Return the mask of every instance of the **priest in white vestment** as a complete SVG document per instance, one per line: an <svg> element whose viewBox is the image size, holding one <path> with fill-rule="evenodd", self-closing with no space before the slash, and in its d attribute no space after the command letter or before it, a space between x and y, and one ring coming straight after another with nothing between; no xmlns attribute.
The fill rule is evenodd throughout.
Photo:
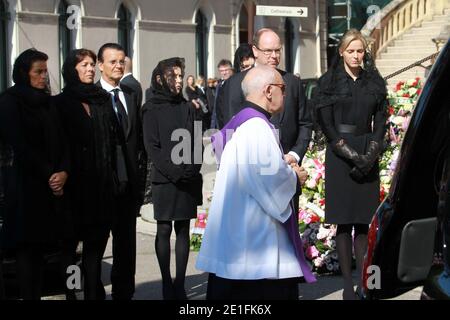
<svg viewBox="0 0 450 320"><path fill-rule="evenodd" d="M213 145L220 164L216 179L207 225L196 264L197 269L209 272L207 299L298 299L298 281L303 275L309 283L315 280L304 260L302 249L295 247L288 231L287 220L294 214L291 201L296 191L297 182L303 184L307 177L306 171L295 163L289 165L284 159L280 148L278 134L269 120L272 115L282 111L285 85L281 76L276 69L265 66L258 66L249 71L242 83L242 88L246 98L245 107L226 126L213 137ZM295 236L299 239L298 230Z"/></svg>

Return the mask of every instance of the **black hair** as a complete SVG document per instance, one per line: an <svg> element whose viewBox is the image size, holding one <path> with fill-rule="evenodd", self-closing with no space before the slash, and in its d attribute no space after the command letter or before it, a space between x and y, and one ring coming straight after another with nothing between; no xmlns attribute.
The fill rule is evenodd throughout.
<svg viewBox="0 0 450 320"><path fill-rule="evenodd" d="M99 50L97 55L98 59L99 62L103 62L103 54L106 49L113 49L124 52L125 54L126 55L127 55L125 50L120 44L114 43L107 43L103 45L102 45Z"/></svg>
<svg viewBox="0 0 450 320"><path fill-rule="evenodd" d="M244 44L240 44L240 45L237 49L234 56L234 69L235 73L236 73L240 72L241 64L244 59L253 58L255 58L253 52L252 47L253 46L247 43L242 43Z"/></svg>
<svg viewBox="0 0 450 320"><path fill-rule="evenodd" d="M13 68L13 80L15 84L26 85L30 85L29 74L33 63L37 61L48 61L48 55L35 49L36 48L31 48L22 52L16 59Z"/></svg>

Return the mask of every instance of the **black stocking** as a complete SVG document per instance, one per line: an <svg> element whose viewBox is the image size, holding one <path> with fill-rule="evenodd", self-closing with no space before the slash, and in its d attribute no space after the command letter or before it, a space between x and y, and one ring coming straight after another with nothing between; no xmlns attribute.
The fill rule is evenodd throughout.
<svg viewBox="0 0 450 320"><path fill-rule="evenodd" d="M162 277L162 281L163 297L164 300L173 300L175 296L170 270L170 258L171 252L170 241L170 237L172 230L172 221L157 221L157 232L155 240L155 248L158 261Z"/></svg>
<svg viewBox="0 0 450 320"><path fill-rule="evenodd" d="M174 283L176 295L177 300L185 300L187 299L184 286L186 270L189 256L189 236L190 220L184 220L180 221L175 221L176 243L175 247L176 259L176 278Z"/></svg>
<svg viewBox="0 0 450 320"><path fill-rule="evenodd" d="M64 286L66 296L66 300L76 300L75 289L69 289L67 285L67 279L71 275L67 273L68 266L75 265L76 261L76 252L78 241L76 240L66 240L61 243L61 268L62 278L64 282L63 284Z"/></svg>
<svg viewBox="0 0 450 320"><path fill-rule="evenodd" d="M41 248L37 246L32 247L28 246L17 250L16 254L17 272L19 283L21 298L25 300L41 300L41 294L43 275L43 252Z"/></svg>
<svg viewBox="0 0 450 320"><path fill-rule="evenodd" d="M105 292L101 277L103 255L108 241L108 236L97 239L91 239L83 241L82 263L84 278L84 300L105 300Z"/></svg>
<svg viewBox="0 0 450 320"><path fill-rule="evenodd" d="M352 229L352 225L337 225L336 242L336 246L338 253L339 263L343 278L344 282L344 287L343 296L344 300L350 300L355 299L353 288L352 271L352 238L351 233Z"/></svg>
<svg viewBox="0 0 450 320"><path fill-rule="evenodd" d="M362 224L356 224L354 227L355 232L354 239L354 248L356 264L356 268L358 277L357 288L357 292L359 295L362 287L362 272L365 254L367 250L368 241L367 237L368 231L368 225Z"/></svg>

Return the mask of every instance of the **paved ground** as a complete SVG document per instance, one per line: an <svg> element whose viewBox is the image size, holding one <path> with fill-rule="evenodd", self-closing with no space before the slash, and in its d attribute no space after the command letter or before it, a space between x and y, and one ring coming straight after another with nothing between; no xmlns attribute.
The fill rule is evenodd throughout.
<svg viewBox="0 0 450 320"><path fill-rule="evenodd" d="M135 300L161 300L161 290L160 273L154 248L154 243L155 225L139 219L138 223L137 244L137 264ZM341 300L342 294L341 284L343 279L339 276L321 276L315 284L299 284L300 300ZM190 300L205 300L207 280L207 275L195 269L195 264L197 253L192 251L190 254L186 278L186 287L187 295ZM112 260L111 253L111 242L109 242L105 254L103 266L103 279L107 293L107 300L111 299L110 293L111 289L109 278ZM394 299L395 300L418 300L420 296L421 288L416 288ZM44 298L50 300L60 300L65 298L61 295L55 295ZM171 261L172 267L172 274L175 274L175 258L173 252ZM77 294L82 300L82 292ZM172 249L174 246L174 240L172 240Z"/></svg>

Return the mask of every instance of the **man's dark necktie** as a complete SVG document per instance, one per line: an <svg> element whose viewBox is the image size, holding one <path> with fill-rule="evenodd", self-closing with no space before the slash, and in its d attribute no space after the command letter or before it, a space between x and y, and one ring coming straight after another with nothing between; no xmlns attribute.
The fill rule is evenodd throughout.
<svg viewBox="0 0 450 320"><path fill-rule="evenodd" d="M119 91L121 91L117 88L113 89L114 95L114 100L117 110L119 120L120 124L121 125L125 135L127 134L128 126L128 116L126 111L122 103L119 98Z"/></svg>

